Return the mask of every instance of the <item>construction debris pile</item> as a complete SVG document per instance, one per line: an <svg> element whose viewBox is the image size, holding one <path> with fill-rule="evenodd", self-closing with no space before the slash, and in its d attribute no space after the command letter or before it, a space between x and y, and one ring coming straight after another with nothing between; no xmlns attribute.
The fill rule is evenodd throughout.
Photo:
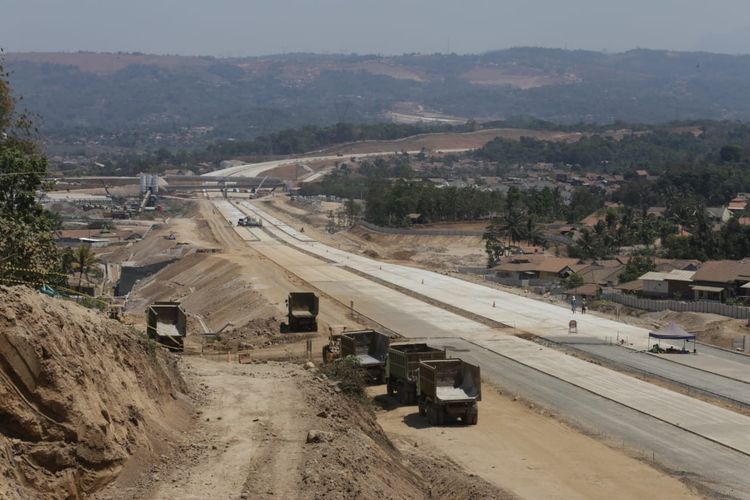
<svg viewBox="0 0 750 500"><path fill-rule="evenodd" d="M185 388L174 357L123 325L73 303L47 297L24 287L0 287L0 442L0 498L75 498L93 492L115 478L128 458L140 448L152 448L157 432L162 436L175 432L165 423L167 413L179 410Z"/></svg>

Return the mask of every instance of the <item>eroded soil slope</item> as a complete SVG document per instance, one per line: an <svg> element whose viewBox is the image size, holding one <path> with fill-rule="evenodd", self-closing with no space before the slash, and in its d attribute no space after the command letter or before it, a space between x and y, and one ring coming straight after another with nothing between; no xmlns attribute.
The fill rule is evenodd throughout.
<svg viewBox="0 0 750 500"><path fill-rule="evenodd" d="M50 298L24 287L0 287L0 498L73 498L93 491L115 478L127 459L138 450L153 448L154 442L176 431L163 424L167 415L182 411L181 395L185 388L176 366L176 358L152 346L136 332L95 312L66 301Z"/></svg>

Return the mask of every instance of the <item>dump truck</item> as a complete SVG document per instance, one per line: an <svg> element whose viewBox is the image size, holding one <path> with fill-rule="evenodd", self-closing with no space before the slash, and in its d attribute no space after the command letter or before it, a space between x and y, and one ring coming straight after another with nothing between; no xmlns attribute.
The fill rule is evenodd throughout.
<svg viewBox="0 0 750 500"><path fill-rule="evenodd" d="M420 361L447 359L445 350L429 346L425 343L396 343L390 345L388 352L385 371L386 375L387 392L389 396L396 395L398 402L402 404L415 404L417 400L417 386Z"/></svg>
<svg viewBox="0 0 750 500"><path fill-rule="evenodd" d="M250 217L245 217L238 220L238 226L249 227L262 227L262 219L258 218Z"/></svg>
<svg viewBox="0 0 750 500"><path fill-rule="evenodd" d="M317 317L319 310L319 299L313 292L293 292L288 295L287 304L288 311L287 318L287 324L289 332L298 332L317 331Z"/></svg>
<svg viewBox="0 0 750 500"><path fill-rule="evenodd" d="M353 356L357 358L359 365L365 372L369 380L378 383L383 383L385 379L385 366L390 340L388 335L372 330L360 330L345 333L341 336L340 343L340 347L341 357Z"/></svg>
<svg viewBox="0 0 750 500"><path fill-rule="evenodd" d="M182 351L184 344L184 338L187 332L187 316L185 311L178 302L163 301L161 302L156 302L149 306L147 312L147 337L168 348L172 351Z"/></svg>
<svg viewBox="0 0 750 500"><path fill-rule="evenodd" d="M427 416L430 425L440 425L460 418L463 423L469 425L475 425L478 421L478 407L477 402L481 400L481 383L479 367L468 363L460 359L420 361L417 392L418 396L419 414Z"/></svg>

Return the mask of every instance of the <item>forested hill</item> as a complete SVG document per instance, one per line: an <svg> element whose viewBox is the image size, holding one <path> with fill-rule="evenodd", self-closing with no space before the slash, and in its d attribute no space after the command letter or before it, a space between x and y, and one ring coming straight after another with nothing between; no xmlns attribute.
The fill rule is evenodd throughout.
<svg viewBox="0 0 750 500"><path fill-rule="evenodd" d="M53 53L7 54L5 62L18 95L24 95L24 105L40 116L44 135L63 141L100 136L102 141L132 145L145 142L178 145L230 138L245 139L288 127L344 121L361 122L397 119L409 120L417 116L447 115L458 119L505 119L522 114L559 123L626 121L632 123L649 123L702 118L750 120L750 56L639 50L616 54L532 48L518 48L477 55L405 55L397 57L298 54L238 59L220 59L208 57L152 56L140 54Z"/></svg>

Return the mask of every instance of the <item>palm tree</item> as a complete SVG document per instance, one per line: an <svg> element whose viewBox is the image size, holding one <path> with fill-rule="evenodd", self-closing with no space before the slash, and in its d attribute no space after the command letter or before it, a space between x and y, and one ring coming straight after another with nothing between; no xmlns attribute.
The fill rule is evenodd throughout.
<svg viewBox="0 0 750 500"><path fill-rule="evenodd" d="M536 222L533 216L529 216L526 221L526 229L525 234L527 242L532 245L544 244L545 239L543 234Z"/></svg>
<svg viewBox="0 0 750 500"><path fill-rule="evenodd" d="M586 258L596 257L596 251L597 243L596 239L593 234L589 229L583 229L576 243L581 253L581 257Z"/></svg>
<svg viewBox="0 0 750 500"><path fill-rule="evenodd" d="M73 254L74 259L73 268L79 273L78 288L80 292L84 274L88 276L89 273L98 260L96 256L89 245L83 245L76 248Z"/></svg>
<svg viewBox="0 0 750 500"><path fill-rule="evenodd" d="M523 238L524 234L524 225L522 215L516 212L509 212L505 218L506 225L505 230L510 243L520 242Z"/></svg>

